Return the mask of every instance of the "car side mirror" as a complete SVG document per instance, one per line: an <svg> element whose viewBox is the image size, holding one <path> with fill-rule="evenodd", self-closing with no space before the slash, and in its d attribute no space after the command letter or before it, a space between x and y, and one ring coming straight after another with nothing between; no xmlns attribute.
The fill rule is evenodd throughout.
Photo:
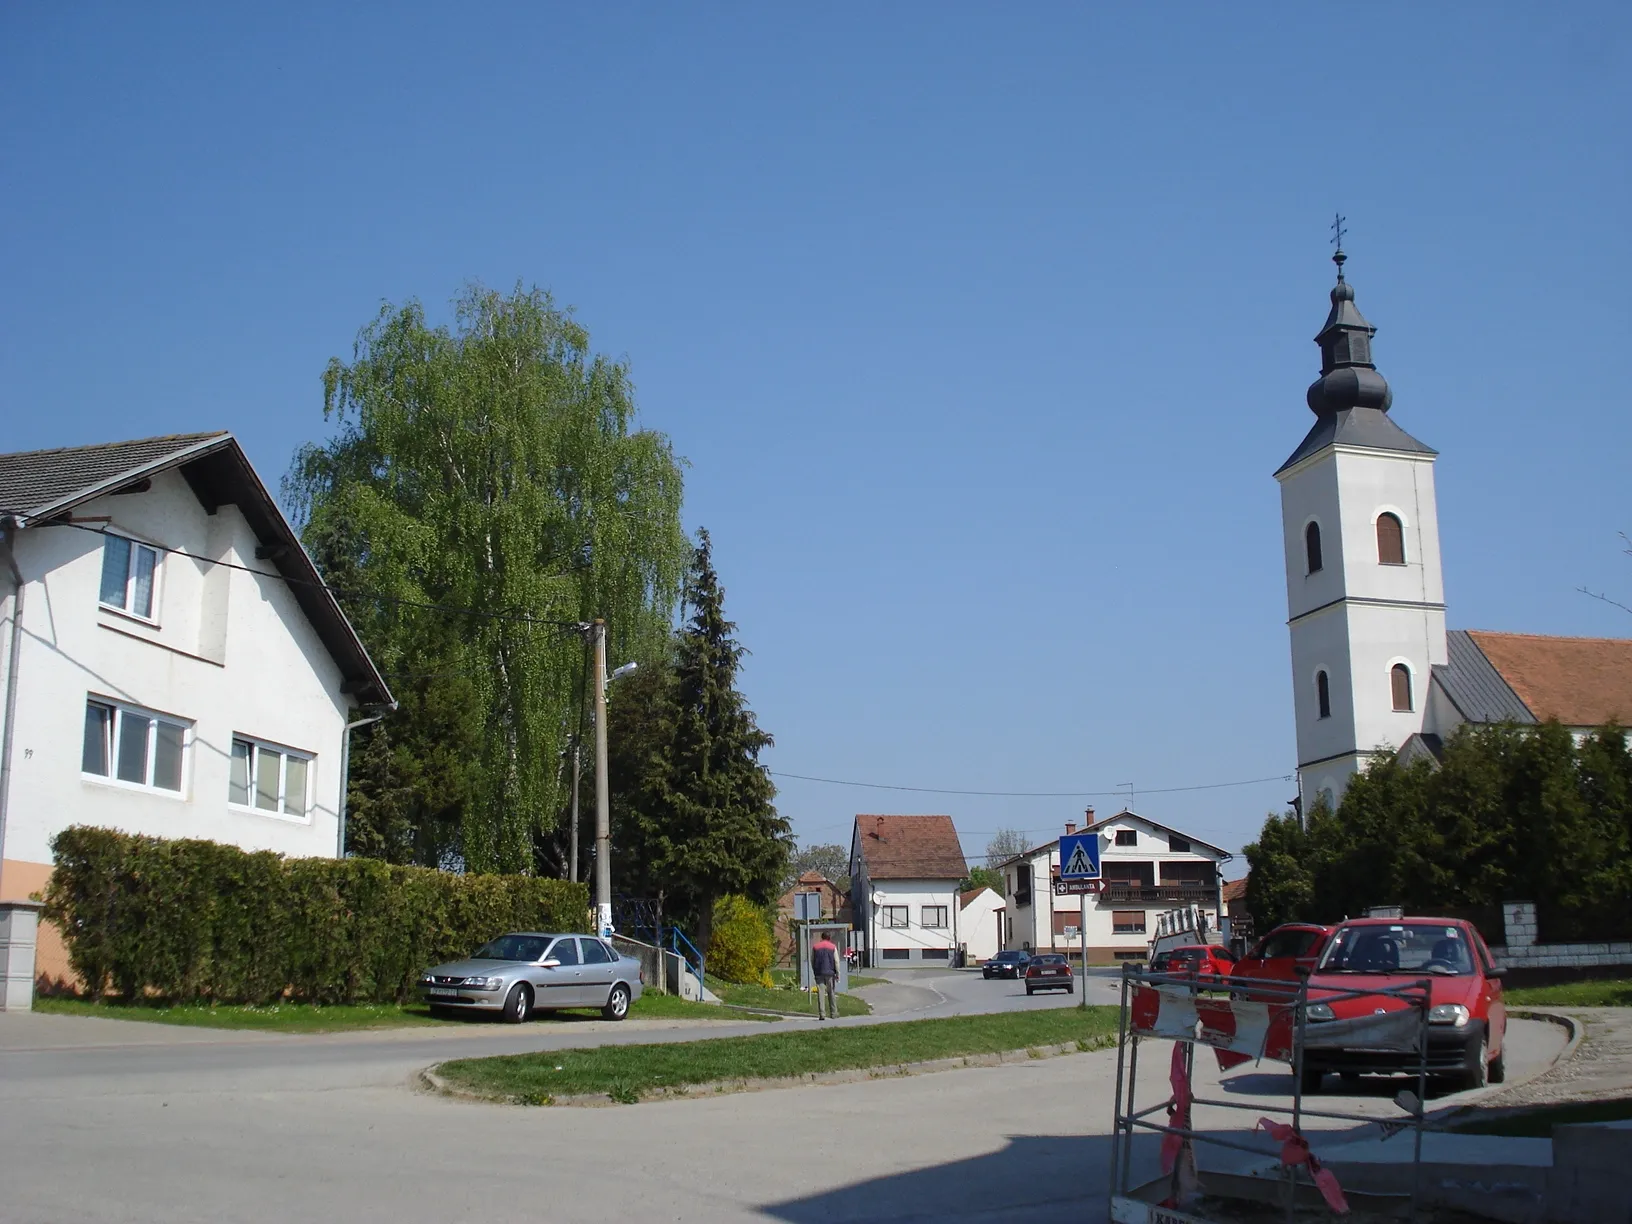
<svg viewBox="0 0 1632 1224"><path fill-rule="evenodd" d="M555 958L549 958L540 962L540 968L551 969L561 966L560 960Z"/></svg>
<svg viewBox="0 0 1632 1224"><path fill-rule="evenodd" d="M1493 967L1485 972L1485 976L1487 980L1501 982L1505 972L1503 969Z"/></svg>

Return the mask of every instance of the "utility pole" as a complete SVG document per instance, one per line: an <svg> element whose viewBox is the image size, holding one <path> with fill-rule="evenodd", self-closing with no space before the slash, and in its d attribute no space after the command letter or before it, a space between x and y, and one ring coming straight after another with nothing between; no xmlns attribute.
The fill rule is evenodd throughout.
<svg viewBox="0 0 1632 1224"><path fill-rule="evenodd" d="M610 833L606 695L606 622L600 618L592 622L595 749L596 796L595 873L596 930L604 937L610 934L612 928L610 862Z"/></svg>
<svg viewBox="0 0 1632 1224"><path fill-rule="evenodd" d="M579 878L579 802L581 759L581 745L574 735L571 751L570 851L569 880L575 884Z"/></svg>

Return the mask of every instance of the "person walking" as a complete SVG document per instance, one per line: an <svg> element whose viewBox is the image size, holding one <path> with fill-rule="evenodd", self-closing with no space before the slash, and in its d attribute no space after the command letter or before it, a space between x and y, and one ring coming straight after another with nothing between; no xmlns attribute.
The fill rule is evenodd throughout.
<svg viewBox="0 0 1632 1224"><path fill-rule="evenodd" d="M838 949L825 932L811 946L810 954L812 973L817 985L817 1005L818 1019L837 1018L836 991L839 973L838 960Z"/></svg>

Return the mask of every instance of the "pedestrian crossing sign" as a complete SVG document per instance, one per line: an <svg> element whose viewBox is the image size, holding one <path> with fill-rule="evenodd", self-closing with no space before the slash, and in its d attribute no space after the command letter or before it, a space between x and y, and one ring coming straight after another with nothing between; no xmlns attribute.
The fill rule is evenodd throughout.
<svg viewBox="0 0 1632 1224"><path fill-rule="evenodd" d="M1063 835L1060 841L1060 879L1065 880L1099 879L1101 875L1100 856L1100 838L1098 832Z"/></svg>

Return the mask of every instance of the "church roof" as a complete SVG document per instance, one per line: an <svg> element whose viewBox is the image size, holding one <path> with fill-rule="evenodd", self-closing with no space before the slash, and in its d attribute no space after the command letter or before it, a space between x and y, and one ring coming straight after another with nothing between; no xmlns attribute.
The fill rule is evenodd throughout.
<svg viewBox="0 0 1632 1224"><path fill-rule="evenodd" d="M1447 633L1448 663L1433 667L1434 680L1464 719L1474 723L1512 722L1529 724L1539 721L1467 631L1453 630Z"/></svg>
<svg viewBox="0 0 1632 1224"><path fill-rule="evenodd" d="M1613 720L1625 725L1632 724L1632 639L1581 638L1470 631L1465 633L1535 720L1554 718L1569 727L1599 726Z"/></svg>
<svg viewBox="0 0 1632 1224"><path fill-rule="evenodd" d="M1298 447L1276 471L1277 476L1306 458L1329 446L1344 445L1387 451L1436 455L1437 450L1416 439L1392 421L1385 411L1377 408L1355 407L1332 413L1321 414Z"/></svg>

